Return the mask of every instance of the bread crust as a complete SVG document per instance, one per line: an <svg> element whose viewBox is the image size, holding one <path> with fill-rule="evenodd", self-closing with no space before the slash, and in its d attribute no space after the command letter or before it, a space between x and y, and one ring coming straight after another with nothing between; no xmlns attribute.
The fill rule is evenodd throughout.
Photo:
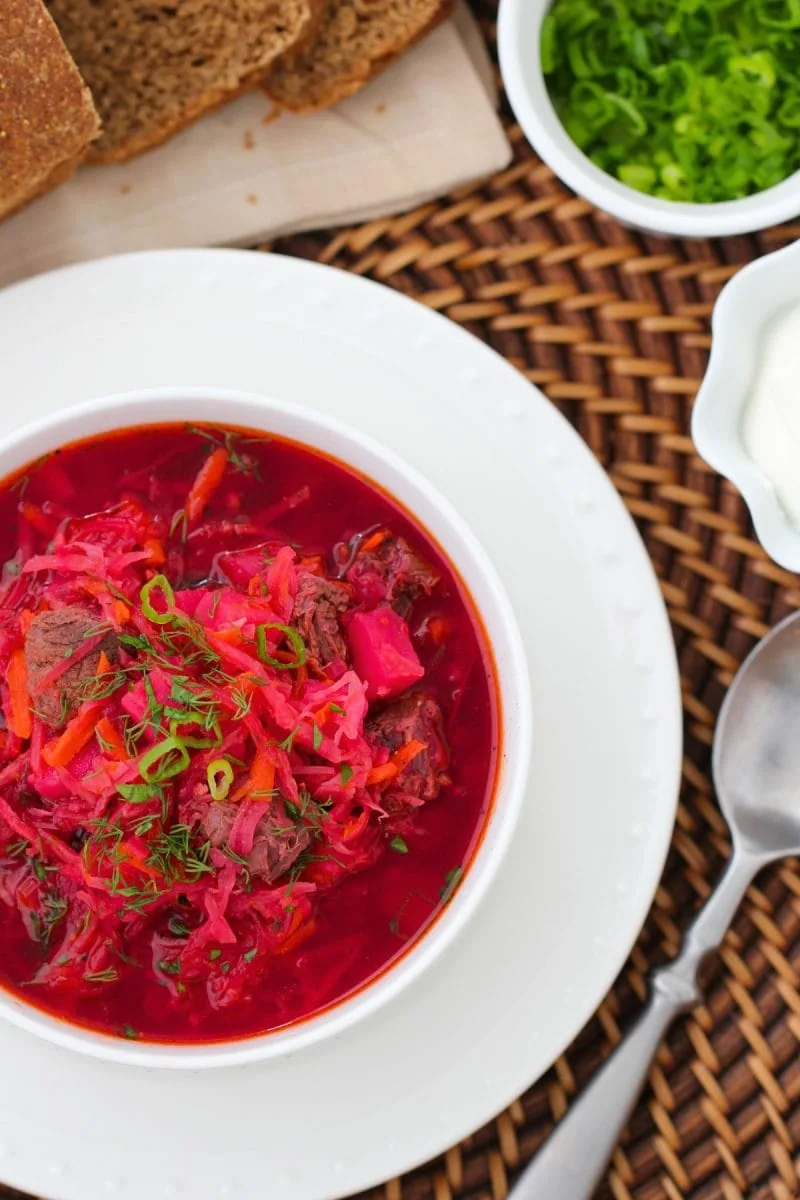
<svg viewBox="0 0 800 1200"><path fill-rule="evenodd" d="M4 11L0 29L0 217L8 215L67 179L84 157L87 149L101 127L89 92L41 0L2 0Z"/></svg>
<svg viewBox="0 0 800 1200"><path fill-rule="evenodd" d="M364 86L388 67L407 50L427 36L454 12L456 0L441 0L440 7L429 22L418 30L410 40L397 40L378 58L369 60L366 71L340 80L322 97L307 102L290 100L277 86L272 75L268 76L261 87L270 98L283 109L299 114L308 114L325 110L361 90ZM299 55L293 54L280 60L280 70L292 70L295 66ZM331 0L331 7L336 4L338 0Z"/></svg>
<svg viewBox="0 0 800 1200"><path fill-rule="evenodd" d="M85 149L70 159L58 165L31 191L27 193L9 208L3 208L0 199L0 219L4 219L19 211L26 206L71 178L77 169L85 160Z"/></svg>

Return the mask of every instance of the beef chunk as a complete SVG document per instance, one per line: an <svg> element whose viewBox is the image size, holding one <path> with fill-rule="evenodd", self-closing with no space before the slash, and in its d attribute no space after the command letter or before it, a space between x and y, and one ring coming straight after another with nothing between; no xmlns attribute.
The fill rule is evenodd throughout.
<svg viewBox="0 0 800 1200"><path fill-rule="evenodd" d="M403 614L421 594L430 595L440 581L437 572L419 555L415 552L403 537L386 537L375 548L360 552L346 573L346 579L353 585L358 599L372 605L387 601Z"/></svg>
<svg viewBox="0 0 800 1200"><path fill-rule="evenodd" d="M41 687L42 682L58 664L73 655L78 655L99 625L98 618L77 605L39 613L32 621L25 639L25 651L32 706L52 728L60 728L87 697L88 682L96 675L101 652L105 652L110 661L116 661L118 646L116 636L109 630L101 644L95 646L91 652L82 656L47 686Z"/></svg>
<svg viewBox="0 0 800 1200"><path fill-rule="evenodd" d="M404 795L423 800L435 799L440 792L449 758L443 732L441 711L437 702L420 691L405 696L374 714L370 713L365 726L366 739L374 746L384 746L391 754L414 739L427 745L400 773L387 790L383 800L388 812L398 808L397 802Z"/></svg>
<svg viewBox="0 0 800 1200"><path fill-rule="evenodd" d="M279 829L274 826L257 834L248 862L249 868L252 873L264 879L268 884L272 884L292 868L310 843L310 834L307 828L287 824Z"/></svg>
<svg viewBox="0 0 800 1200"><path fill-rule="evenodd" d="M307 647L307 663L313 671L320 673L335 660L346 661L347 648L340 625L338 614L346 610L351 599L351 592L346 586L309 573L299 573L298 588L294 604L294 622Z"/></svg>
<svg viewBox="0 0 800 1200"><path fill-rule="evenodd" d="M256 828L253 846L247 865L251 873L261 878L268 884L272 884L289 871L310 843L311 835L307 827L293 824L287 817L269 812L260 821ZM215 848L222 848L228 839L238 812L238 805L220 801L211 803L202 821L203 833Z"/></svg>
<svg viewBox="0 0 800 1200"><path fill-rule="evenodd" d="M206 812L203 816L201 822L203 834L210 842L213 847L220 849L225 845L230 834L237 812L237 805L220 801L215 801L210 803Z"/></svg>

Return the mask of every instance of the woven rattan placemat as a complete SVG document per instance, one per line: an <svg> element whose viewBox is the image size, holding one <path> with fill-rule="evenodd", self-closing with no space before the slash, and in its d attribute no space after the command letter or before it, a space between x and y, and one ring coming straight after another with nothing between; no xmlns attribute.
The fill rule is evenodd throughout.
<svg viewBox="0 0 800 1200"><path fill-rule="evenodd" d="M271 248L371 277L404 292L462 324L500 352L546 392L594 450L636 519L662 583L679 651L686 722L684 784L671 853L651 914L627 965L594 1019L545 1077L491 1124L438 1160L377 1192L389 1200L503 1200L516 1175L641 1007L649 968L673 955L692 913L711 888L728 852L727 832L714 800L709 775L709 752L717 711L731 676L756 639L800 602L799 579L769 562L753 537L746 511L735 491L698 461L689 435L690 411L710 346L709 317L718 290L744 263L800 235L800 224L751 237L683 242L635 234L570 194L536 158L506 111L516 161L504 174L404 216L348 230L295 237ZM800 869L788 863L765 871L751 890L717 963L709 970L706 1004L674 1027L598 1197L610 1200L789 1200L800 1193ZM475 7L493 47L496 3L476 0Z"/></svg>

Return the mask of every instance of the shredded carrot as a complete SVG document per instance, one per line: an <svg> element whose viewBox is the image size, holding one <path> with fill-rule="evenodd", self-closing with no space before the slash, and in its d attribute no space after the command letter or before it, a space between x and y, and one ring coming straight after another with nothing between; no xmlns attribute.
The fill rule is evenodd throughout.
<svg viewBox="0 0 800 1200"><path fill-rule="evenodd" d="M298 565L305 569L308 573L322 576L326 576L326 565L324 556L317 554L307 555L300 558Z"/></svg>
<svg viewBox="0 0 800 1200"><path fill-rule="evenodd" d="M104 752L118 761L127 761L129 757L123 738L108 718L104 716L98 722L96 728L96 734Z"/></svg>
<svg viewBox="0 0 800 1200"><path fill-rule="evenodd" d="M105 594L106 588L99 580L82 578L79 582L84 591L95 597L99 597Z"/></svg>
<svg viewBox="0 0 800 1200"><path fill-rule="evenodd" d="M111 669L111 664L105 652L101 650L98 660L96 674L98 676L108 673Z"/></svg>
<svg viewBox="0 0 800 1200"><path fill-rule="evenodd" d="M185 510L189 521L194 522L202 515L222 480L228 463L228 451L220 446L205 460L196 477L188 495Z"/></svg>
<svg viewBox="0 0 800 1200"><path fill-rule="evenodd" d="M341 836L343 841L347 842L352 840L362 832L370 818L370 813L368 809L364 809L359 816L350 821L344 826Z"/></svg>
<svg viewBox="0 0 800 1200"><path fill-rule="evenodd" d="M63 767L69 764L90 739L97 723L99 704L88 704L70 721L60 736L50 741L42 750L42 756L49 765L55 767Z"/></svg>
<svg viewBox="0 0 800 1200"><path fill-rule="evenodd" d="M427 749L427 744L415 739L414 738L396 751L386 763L372 768L367 777L367 786L373 786L385 782L393 778L403 770L418 754Z"/></svg>
<svg viewBox="0 0 800 1200"><path fill-rule="evenodd" d="M143 545L143 549L147 551L149 555L148 563L152 566L156 566L163 565L167 561L166 556L162 542L156 538L149 538L144 540Z"/></svg>
<svg viewBox="0 0 800 1200"><path fill-rule="evenodd" d="M293 678L292 694L293 698L299 698L308 679L308 669L303 665L292 672Z"/></svg>
<svg viewBox="0 0 800 1200"><path fill-rule="evenodd" d="M273 761L262 750L258 750L252 764L249 776L246 782L238 788L231 798L232 802L238 802L246 796L255 793L259 793L261 798L266 798L266 794L272 791L274 783L275 769Z"/></svg>
<svg viewBox="0 0 800 1200"><path fill-rule="evenodd" d="M122 841L119 846L115 857L118 861L128 863L135 869L141 872L151 878L158 878L158 873L157 869L147 863L137 851L132 848L128 842Z"/></svg>
<svg viewBox="0 0 800 1200"><path fill-rule="evenodd" d="M28 501L22 500L17 508L19 512L31 526L49 538L55 533L58 523L55 518L44 512L39 506Z"/></svg>
<svg viewBox="0 0 800 1200"><path fill-rule="evenodd" d="M371 535L363 542L359 548L359 553L368 552L375 549L380 546L387 536L386 530L378 530Z"/></svg>
<svg viewBox="0 0 800 1200"><path fill-rule="evenodd" d="M397 768L390 760L384 764L372 768L368 774L367 779L367 786L373 786L387 781L392 778L399 772Z"/></svg>
<svg viewBox="0 0 800 1200"><path fill-rule="evenodd" d="M273 658L282 663L294 663L297 659L297 653L293 650L291 651L279 649L274 649L270 651Z"/></svg>
<svg viewBox="0 0 800 1200"><path fill-rule="evenodd" d="M219 640L231 645L241 645L244 640L242 633L238 628L232 627L228 629L214 631Z"/></svg>
<svg viewBox="0 0 800 1200"><path fill-rule="evenodd" d="M416 739L412 739L396 751L391 757L391 762L396 768L398 772L404 769L418 754L427 749L427 744Z"/></svg>
<svg viewBox="0 0 800 1200"><path fill-rule="evenodd" d="M108 597L108 589L101 581L92 579L82 579L81 584L84 591L99 599ZM112 607L117 624L122 625L129 621L131 613L128 605L115 597L112 601Z"/></svg>
<svg viewBox="0 0 800 1200"><path fill-rule="evenodd" d="M277 955L284 954L296 948L314 931L316 924L315 920L304 921L301 911L298 907L293 915L289 930L285 938L272 952Z"/></svg>
<svg viewBox="0 0 800 1200"><path fill-rule="evenodd" d="M36 615L32 610L25 608L20 614L20 629L23 635L27 635Z"/></svg>
<svg viewBox="0 0 800 1200"><path fill-rule="evenodd" d="M448 623L443 617L431 617L427 624L428 631L435 645L441 645L446 639L448 632Z"/></svg>
<svg viewBox="0 0 800 1200"><path fill-rule="evenodd" d="M27 665L24 650L20 648L14 651L11 656L7 672L7 681L9 689L10 706L9 721L12 731L22 740L30 738L32 731L32 720L28 682Z"/></svg>

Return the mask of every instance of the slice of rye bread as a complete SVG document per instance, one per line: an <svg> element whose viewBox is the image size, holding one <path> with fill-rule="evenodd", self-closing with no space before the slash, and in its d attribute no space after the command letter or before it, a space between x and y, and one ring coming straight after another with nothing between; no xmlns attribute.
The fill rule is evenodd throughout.
<svg viewBox="0 0 800 1200"><path fill-rule="evenodd" d="M0 218L68 178L83 157L90 143L99 131L99 121L90 95L54 24L40 0L1 0L3 11L0 20Z"/></svg>
<svg viewBox="0 0 800 1200"><path fill-rule="evenodd" d="M48 0L49 9L93 94L103 125L102 135L92 147L87 160L96 163L119 162L160 143L203 114L257 83L269 70L274 60L308 35L321 14L321 0L176 0L169 4L153 0Z"/></svg>
<svg viewBox="0 0 800 1200"><path fill-rule="evenodd" d="M354 93L413 43L423 37L451 13L454 7L454 0L330 0L316 32L307 45L285 55L278 61L262 86L269 96L281 106L297 112L308 112L325 108Z"/></svg>

